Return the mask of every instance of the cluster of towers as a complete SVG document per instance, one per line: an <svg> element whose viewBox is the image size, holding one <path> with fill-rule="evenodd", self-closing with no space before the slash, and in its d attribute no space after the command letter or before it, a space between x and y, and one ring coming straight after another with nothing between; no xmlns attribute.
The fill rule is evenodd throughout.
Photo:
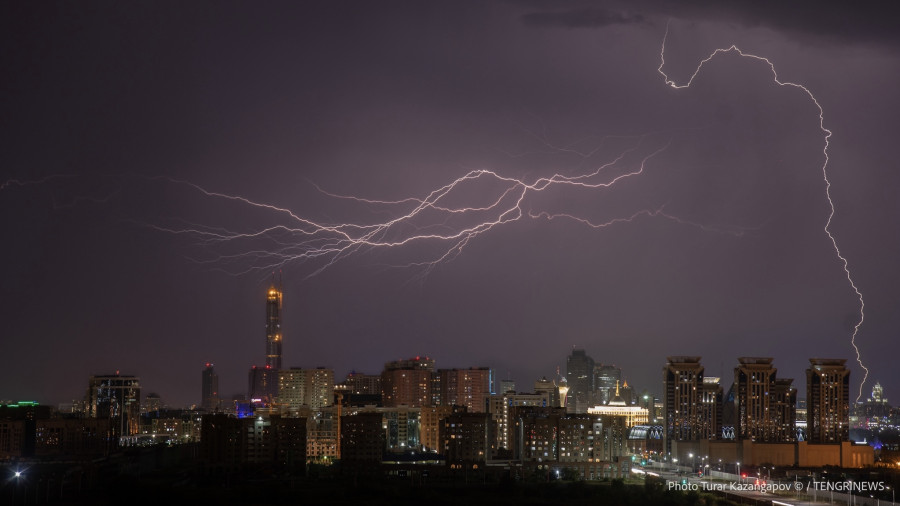
<svg viewBox="0 0 900 506"><path fill-rule="evenodd" d="M624 379L622 369L615 365L596 362L584 349L574 348L567 358L566 375L560 382L560 393L563 403L571 413L588 413L590 409L598 406L619 405L636 405L639 399L634 390ZM645 401L644 408L649 407Z"/></svg>
<svg viewBox="0 0 900 506"><path fill-rule="evenodd" d="M740 357L734 371L734 382L730 390L725 393L718 377L706 377L698 356L671 356L663 370L666 447L671 447L671 441L730 439L777 443L804 440L814 443L835 443L849 440L849 370L845 365L846 359L810 359L810 366L807 370L807 429L805 434L797 432L797 389L792 385L793 379L778 378L772 358L752 357Z"/></svg>

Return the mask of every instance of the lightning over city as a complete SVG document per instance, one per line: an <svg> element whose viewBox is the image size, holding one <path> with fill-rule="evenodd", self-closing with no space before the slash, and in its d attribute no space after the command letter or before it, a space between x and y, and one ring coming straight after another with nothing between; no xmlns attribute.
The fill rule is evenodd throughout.
<svg viewBox="0 0 900 506"><path fill-rule="evenodd" d="M555 186L600 190L610 189L621 180L641 175L645 164L665 148L659 148L635 162L634 166L604 180L596 181L626 162L625 157L640 147L640 143L592 171L568 177L558 173L529 182L485 169L473 170L419 198L409 197L398 200L381 200L333 193L317 187L324 195L355 202L395 208L406 206L411 210L402 210L390 219L379 223L358 222L322 224L300 217L288 209L252 201L246 198L209 191L189 182L169 180L173 183L189 185L206 196L234 200L250 206L266 209L289 218L289 222L246 232L202 228L156 228L165 232L194 235L207 244L258 238L272 234L288 234L292 239L273 240L278 245L270 250L256 249L242 253L217 257L214 261L250 260L254 263L247 269L265 272L282 267L287 262L320 259L324 262L309 273L316 275L342 258L367 249L398 248L424 242L444 244L432 258L413 261L405 266L429 269L460 254L470 241L498 226L517 221L524 217L549 220L564 218L595 228L603 228L614 224L630 222L640 217L662 217L683 225L689 222L663 212L664 208L640 210L629 215L596 222L582 216L523 208L530 193L538 193ZM707 63L717 56L731 53L766 64L776 85L801 90L818 108L819 127L823 135L823 162L821 168L829 210L824 229L841 264L851 288L859 300L859 319L853 326L850 342L859 365L864 372L855 401L861 398L869 371L863 362L856 339L865 317L863 296L851 276L848 260L844 257L830 228L835 211L827 169L829 140L833 133L824 126L824 110L812 92L804 85L780 80L773 64L768 58L743 52L736 46L716 49L699 63L686 82L678 84L665 73L665 54L669 28L667 24L660 51L660 64L657 70L669 87L676 89L688 89ZM480 206L447 205L443 203L468 190L467 185L496 186L494 197ZM454 215L473 217L470 222L455 224L447 222ZM712 230L706 225L689 223L704 230ZM431 223L418 221L423 217L432 219ZM725 231L740 237L740 231ZM547 144L549 148L563 150Z"/></svg>
<svg viewBox="0 0 900 506"><path fill-rule="evenodd" d="M1 343L6 362L0 372L0 496L13 504L49 503L98 504L124 490L160 503L191 493L226 505L243 494L299 502L368 503L397 487L442 497L445 487L489 494L508 485L508 500L535 497L551 486L562 503L580 480L591 504L625 504L616 480L643 505L664 501L647 482L685 486L744 480L810 486L797 497L812 504L833 476L891 481L891 454L900 444L896 366L900 325L900 171L896 171L900 40L892 19L846 5L583 0L486 2L219 2L108 4L11 2L0 16L4 43L0 180ZM725 498L733 502L789 500L757 490ZM887 489L873 491L871 500L892 500ZM556 431L535 442L544 425Z"/></svg>
<svg viewBox="0 0 900 506"><path fill-rule="evenodd" d="M774 81L779 86L799 89L803 91L815 105L818 110L819 127L823 134L823 145L822 152L824 159L821 168L823 178L825 182L825 197L829 206L829 213L825 222L824 229L839 260L846 275L847 281L859 300L859 320L853 325L850 342L856 356L856 360L864 372L855 401L858 403L863 394L863 388L869 375L869 369L864 365L856 340L859 330L865 320L865 303L862 294L851 276L848 260L844 257L830 228L835 212L835 206L831 196L831 183L828 177L828 169L829 158L828 154L829 142L832 132L824 126L824 110L819 102L808 88L800 84L780 80L773 63L767 58L743 52L735 44L723 49L719 47L700 62L688 80L684 84L679 84L674 81L664 72L665 60L665 45L669 32L668 22L660 51L660 64L657 71L663 76L666 84L676 89L688 88L701 71L703 66L718 55L733 52L744 58L763 62L769 67Z"/></svg>

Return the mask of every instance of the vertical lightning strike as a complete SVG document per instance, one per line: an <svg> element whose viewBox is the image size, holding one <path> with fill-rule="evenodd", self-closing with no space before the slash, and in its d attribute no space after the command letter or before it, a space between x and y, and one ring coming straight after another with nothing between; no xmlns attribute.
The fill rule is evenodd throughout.
<svg viewBox="0 0 900 506"><path fill-rule="evenodd" d="M772 74L773 80L777 85L784 87L790 87L802 90L816 106L819 112L819 128L824 136L824 143L823 150L824 160L821 169L826 186L825 194L830 210L824 229L842 266L849 284L857 296L859 303L859 319L853 328L850 342L856 354L856 361L864 371L864 376L860 384L856 403L862 396L863 387L867 380L870 370L863 364L856 340L859 330L864 321L865 315L865 303L862 294L852 278L848 261L842 254L835 238L830 229L835 212L835 206L830 194L831 183L828 177L827 168L829 161L828 149L832 132L824 126L824 109L809 89L801 84L780 80L773 63L768 58L744 52L735 45L725 48L717 48L708 56L700 61L693 73L686 83L679 85L664 72L666 43L670 27L667 24L660 51L660 64L657 70L664 79L665 84L675 89L682 89L690 87L693 81L701 71L704 65L720 54L732 52L742 57L764 62L769 68Z"/></svg>

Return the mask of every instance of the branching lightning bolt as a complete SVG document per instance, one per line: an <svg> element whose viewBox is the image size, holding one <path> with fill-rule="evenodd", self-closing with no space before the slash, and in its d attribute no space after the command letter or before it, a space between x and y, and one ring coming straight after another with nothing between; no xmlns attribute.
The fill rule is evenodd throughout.
<svg viewBox="0 0 900 506"><path fill-rule="evenodd" d="M847 279L859 302L859 319L853 328L850 342L856 354L856 361L864 371L864 376L860 384L856 403L862 396L863 387L869 374L869 370L862 362L859 348L856 342L857 335L865 317L865 304L863 296L853 279L849 267L848 261L841 252L836 239L830 229L835 212L835 207L830 193L831 183L828 177L827 169L829 161L828 149L832 132L824 126L824 109L810 90L801 84L780 80L773 63L768 58L744 52L735 45L725 48L717 48L705 58L701 60L687 82L679 85L664 72L666 43L668 37L669 29L667 25L660 52L660 64L657 70L664 79L665 84L675 89L682 89L690 87L694 80L700 73L704 65L720 54L733 53L737 54L741 57L755 60L765 63L769 68L772 74L773 80L778 86L795 88L803 91L818 109L819 127L824 137L824 145L822 150L824 159L821 169L826 186L825 193L830 209L828 217L824 226L824 230L832 244L834 250L841 263Z"/></svg>
<svg viewBox="0 0 900 506"><path fill-rule="evenodd" d="M557 173L548 177L540 177L531 182L484 169L472 170L422 197L393 200L379 200L331 193L317 187L323 194L333 198L390 208L409 208L382 222L326 224L301 217L289 209L254 201L244 197L211 191L189 181L161 177L151 178L189 187L208 197L228 200L281 215L287 222L247 232L239 232L197 225L179 228L150 225L155 229L170 233L192 235L207 244L234 242L242 240L265 239L277 244L276 250L260 249L216 257L215 262L252 258L268 260L266 264L253 266L246 270L268 270L291 261L321 259L326 261L309 275L316 275L339 260L362 249L396 248L416 243L434 242L446 244L433 259L409 263L407 267L423 267L426 273L436 265L454 258L475 238L497 226L517 221L523 218L543 218L570 217L596 228L634 219L640 216L663 216L662 210L642 211L625 218L614 218L604 223L594 223L568 215L526 212L524 205L528 196L558 186L588 189L605 189L643 173L647 163L667 147L661 147L645 155L628 168L626 159L638 146L626 150L612 160L588 172L568 176ZM466 184L478 184L483 187L498 186L495 195L481 205L454 205L448 201L462 193ZM465 225L450 225L447 221L459 217L476 217L488 215ZM619 172L607 175L612 169Z"/></svg>

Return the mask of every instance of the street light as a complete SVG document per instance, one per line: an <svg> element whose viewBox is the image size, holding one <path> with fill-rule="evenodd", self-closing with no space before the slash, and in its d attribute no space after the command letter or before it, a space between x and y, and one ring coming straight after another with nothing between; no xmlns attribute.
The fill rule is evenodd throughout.
<svg viewBox="0 0 900 506"><path fill-rule="evenodd" d="M691 458L691 463L692 463L690 472L693 473L694 471L695 466L694 461L694 455L693 453L689 453L689 457Z"/></svg>
<svg viewBox="0 0 900 506"><path fill-rule="evenodd" d="M15 504L15 500L16 492L18 488L20 479L22 475L21 471L17 469L14 473L14 476L16 480L13 488L12 495L12 504Z"/></svg>

